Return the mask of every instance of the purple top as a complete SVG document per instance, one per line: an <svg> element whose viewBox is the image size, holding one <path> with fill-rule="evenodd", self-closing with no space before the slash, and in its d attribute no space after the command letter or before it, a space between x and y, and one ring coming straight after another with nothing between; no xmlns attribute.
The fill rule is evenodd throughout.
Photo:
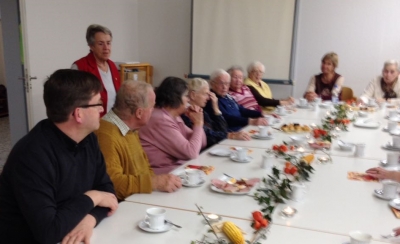
<svg viewBox="0 0 400 244"><path fill-rule="evenodd" d="M202 126L194 126L193 130L186 126L181 117L172 117L165 109L155 108L147 125L143 127L139 130L139 134L142 146L147 155L155 174L163 174L168 173L182 164L184 160L189 160L198 157L201 148L206 146L206 136Z"/></svg>

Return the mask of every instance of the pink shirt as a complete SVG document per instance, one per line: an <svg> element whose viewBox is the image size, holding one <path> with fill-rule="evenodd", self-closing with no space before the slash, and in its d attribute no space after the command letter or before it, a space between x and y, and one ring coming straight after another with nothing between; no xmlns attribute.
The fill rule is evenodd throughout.
<svg viewBox="0 0 400 244"><path fill-rule="evenodd" d="M238 104L248 109L259 111L261 112L261 109L253 95L250 89L245 85L243 85L241 89L241 92L237 92L235 91L229 90L229 95L231 95Z"/></svg>
<svg viewBox="0 0 400 244"><path fill-rule="evenodd" d="M153 169L155 174L162 174L170 172L185 162L182 161L193 159L198 157L201 148L206 146L206 136L202 127L194 125L193 130L186 126L181 118L181 117L174 118L164 109L155 108L147 125L139 129L139 134L142 146L148 157L150 164Z"/></svg>

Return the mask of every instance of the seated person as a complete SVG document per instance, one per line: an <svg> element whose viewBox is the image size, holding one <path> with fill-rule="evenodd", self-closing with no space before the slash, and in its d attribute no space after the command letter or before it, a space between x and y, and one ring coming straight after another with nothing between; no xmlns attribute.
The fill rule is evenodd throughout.
<svg viewBox="0 0 400 244"><path fill-rule="evenodd" d="M305 98L310 102L314 101L315 98L319 97L323 100L332 100L332 95L336 95L336 96L340 97L341 89L344 82L344 77L336 73L335 70L338 66L338 55L332 52L324 55L321 61L321 73L317 75L311 77L309 84L304 95Z"/></svg>
<svg viewBox="0 0 400 244"><path fill-rule="evenodd" d="M74 70L58 70L51 75L44 84L44 92L43 96L48 118L41 121L25 136L16 144L10 153L0 177L0 234L2 243L79 243L84 242L89 244L93 229L102 219L113 214L118 207L112 183L106 172L104 160L98 145L96 136L91 132L99 128L100 115L103 111L100 93L102 89L100 81L93 75L86 72Z"/></svg>
<svg viewBox="0 0 400 244"><path fill-rule="evenodd" d="M210 91L208 82L205 80L200 78L196 78L188 81L188 85L189 89L189 104L194 105L204 108L208 100L211 100L213 111L214 116L214 120L212 120L206 111L203 111L204 117L204 126L203 126L207 139L207 148L212 146L222 140L227 138L231 139L244 140L250 140L249 134L243 131L237 132L228 132L227 128L227 124L218 106L218 99L214 93ZM190 128L192 128L193 124L187 116L183 114L182 117L186 125Z"/></svg>
<svg viewBox="0 0 400 244"><path fill-rule="evenodd" d="M201 149L206 146L206 136L203 127L203 113L201 108L197 107L188 107L189 98L188 97L188 84L183 80L176 77L166 77L156 91L156 103L155 108L147 124L140 129L139 134L143 149L145 150L155 174L161 174L168 173L182 164L184 160L189 160L198 157ZM192 130L187 127L180 116L185 113L193 124Z"/></svg>
<svg viewBox="0 0 400 244"><path fill-rule="evenodd" d="M135 193L150 193L154 190L173 192L177 190L181 187L181 181L179 177L171 174L155 175L154 174L146 154L141 146L138 131L143 126L147 123L153 110L155 102L155 94L151 85L144 82L140 82L127 80L122 85L116 96L116 101L113 108L104 116L100 122L100 129L95 132L98 138L99 144L105 160L108 173L114 185L116 194L119 200L124 200L126 197Z"/></svg>
<svg viewBox="0 0 400 244"><path fill-rule="evenodd" d="M230 76L225 70L219 69L210 74L210 84L212 92L213 92L217 95L219 108L228 125L228 130L233 131L238 131L247 125L267 125L267 122L263 116L262 112L247 109L240 105L228 94L228 90L230 85ZM210 115L211 119L215 119L216 115L215 117L212 100L209 100L204 110Z"/></svg>
<svg viewBox="0 0 400 244"><path fill-rule="evenodd" d="M379 103L386 101L395 101L400 99L400 93L399 70L399 65L398 61L394 60L385 61L382 72L382 76L379 76L369 83L364 92L360 97L360 100L363 100L365 103L369 98L373 98Z"/></svg>
<svg viewBox="0 0 400 244"><path fill-rule="evenodd" d="M248 74L248 78L245 79L244 83L248 86L256 100L263 110L272 110L272 107L275 107L279 105L289 105L293 103L294 99L290 97L284 100L278 100L272 98L272 93L268 85L261 79L265 71L265 66L261 62L255 61L250 64L247 69Z"/></svg>
<svg viewBox="0 0 400 244"><path fill-rule="evenodd" d="M243 69L239 66L231 66L227 71L231 77L231 81L228 94L233 97L238 104L248 109L254 110L262 112L261 108L258 104L251 91L243 82Z"/></svg>

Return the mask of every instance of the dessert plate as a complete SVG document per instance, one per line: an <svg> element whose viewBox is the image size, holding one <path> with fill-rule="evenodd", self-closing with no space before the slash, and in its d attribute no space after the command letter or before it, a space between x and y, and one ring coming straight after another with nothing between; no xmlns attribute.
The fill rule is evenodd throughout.
<svg viewBox="0 0 400 244"><path fill-rule="evenodd" d="M209 153L210 154L214 156L227 157L231 155L232 154L231 150L223 148L217 148L210 150Z"/></svg>
<svg viewBox="0 0 400 244"><path fill-rule="evenodd" d="M242 160L238 159L237 155L232 154L230 157L230 159L236 162L242 163L246 163L250 162L253 158L250 156L246 156L245 159Z"/></svg>
<svg viewBox="0 0 400 244"><path fill-rule="evenodd" d="M364 128L368 128L372 129L377 128L380 126L380 123L378 122L367 119L368 120L357 120L354 124L354 126Z"/></svg>
<svg viewBox="0 0 400 244"><path fill-rule="evenodd" d="M259 133L255 133L255 134L251 136L252 138L262 140L269 140L275 138L271 135L269 135L263 136L259 135Z"/></svg>

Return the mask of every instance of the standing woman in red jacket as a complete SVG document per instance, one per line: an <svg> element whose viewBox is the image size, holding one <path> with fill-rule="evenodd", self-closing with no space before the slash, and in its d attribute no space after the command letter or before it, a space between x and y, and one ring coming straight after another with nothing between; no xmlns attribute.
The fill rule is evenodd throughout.
<svg viewBox="0 0 400 244"><path fill-rule="evenodd" d="M90 51L88 55L74 62L71 69L76 69L92 73L102 82L103 89L101 93L101 99L102 97L104 112L100 115L102 116L110 110L114 104L117 92L121 84L119 73L115 63L109 59L111 52L112 32L108 29L109 28L94 24L87 27L86 38Z"/></svg>

